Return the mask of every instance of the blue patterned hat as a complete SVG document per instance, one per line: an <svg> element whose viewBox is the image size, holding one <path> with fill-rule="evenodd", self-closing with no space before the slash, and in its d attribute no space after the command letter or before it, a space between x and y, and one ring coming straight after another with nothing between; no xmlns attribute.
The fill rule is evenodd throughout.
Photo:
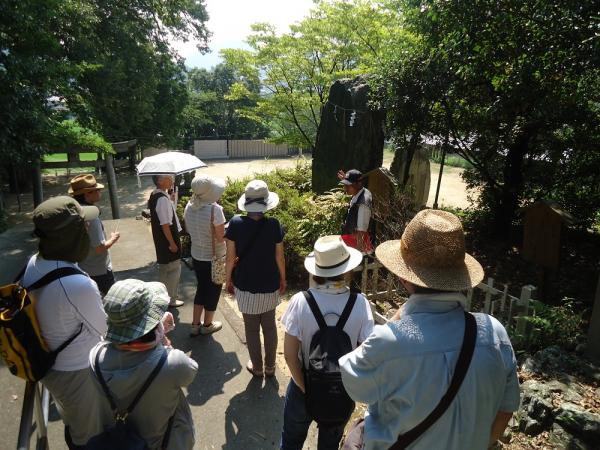
<svg viewBox="0 0 600 450"><path fill-rule="evenodd" d="M169 297L164 284L157 282L145 282L135 279L127 279L115 283L109 290L104 299L104 308L107 314L108 328L105 339L116 344L131 342L143 336L152 330L162 318L169 305Z"/></svg>

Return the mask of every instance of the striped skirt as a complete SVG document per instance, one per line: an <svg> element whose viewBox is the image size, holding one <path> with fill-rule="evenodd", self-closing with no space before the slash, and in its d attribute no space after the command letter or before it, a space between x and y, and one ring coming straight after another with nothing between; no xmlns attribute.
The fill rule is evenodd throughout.
<svg viewBox="0 0 600 450"><path fill-rule="evenodd" d="M275 309L279 303L279 295L278 291L267 293L252 293L235 288L235 297L240 311L244 314L261 314Z"/></svg>

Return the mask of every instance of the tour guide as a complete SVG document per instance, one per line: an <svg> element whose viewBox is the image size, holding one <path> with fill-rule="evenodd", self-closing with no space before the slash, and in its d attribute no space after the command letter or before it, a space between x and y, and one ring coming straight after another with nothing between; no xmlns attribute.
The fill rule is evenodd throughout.
<svg viewBox="0 0 600 450"><path fill-rule="evenodd" d="M373 248L369 232L369 225L371 216L372 200L372 195L370 191L362 186L362 173L358 170L352 169L346 172L339 170L337 175L347 194L352 196L341 234L344 241L349 246L357 249L366 254L372 253Z"/></svg>

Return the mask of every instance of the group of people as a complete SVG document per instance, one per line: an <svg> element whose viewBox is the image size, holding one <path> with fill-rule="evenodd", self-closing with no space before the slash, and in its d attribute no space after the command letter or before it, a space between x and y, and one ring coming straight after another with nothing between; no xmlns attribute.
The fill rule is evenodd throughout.
<svg viewBox="0 0 600 450"><path fill-rule="evenodd" d="M411 436L410 449L484 449L501 436L520 400L515 355L502 324L486 314L465 314L465 292L483 280L483 267L466 252L461 221L451 213L435 210L421 210L406 227L400 239L383 242L375 248L369 232L372 200L359 171L351 170L337 175L352 199L340 235L320 237L303 263L311 279L311 288L293 295L280 321L285 331L284 354L291 377L286 391L280 449L301 450L315 415L308 403L311 386L306 377L316 334L328 327L344 332L348 340L347 353L334 361L347 396L369 406L364 418L347 431L344 448L375 450L398 448L403 436ZM65 424L65 439L70 449L84 448L90 439L115 424L116 416L126 410L140 391L148 390L126 417L151 449L193 449L195 441L191 412L182 389L194 380L198 363L172 346L167 334L176 325L169 308L183 305L178 295L182 230L171 195L174 178L166 175L154 176L155 188L148 202L159 271L159 283L131 279L114 281L108 249L120 240L118 232L106 237L96 206L103 186L88 174L71 180L70 196L53 197L39 205L32 214L40 251L29 260L22 283L27 286L57 268L70 267L80 271L31 292L42 333L52 351L72 339L58 355L54 366L42 380L52 395ZM250 181L236 204L243 214L232 217L228 223L218 202L225 189L225 180L200 174L191 181L192 196L185 208L183 225L191 239L191 252L197 283L189 335L210 335L223 327L214 317L223 285L215 279L216 265L224 264L223 286L236 300L243 317L249 356L246 368L254 377L273 377L276 371L277 332L275 310L287 288L284 252L285 229L266 212L277 207L280 197L261 180ZM352 286L352 271L371 253L399 280L410 296L387 324L376 327L368 300ZM350 416L336 422L319 423L318 450L338 449Z"/></svg>

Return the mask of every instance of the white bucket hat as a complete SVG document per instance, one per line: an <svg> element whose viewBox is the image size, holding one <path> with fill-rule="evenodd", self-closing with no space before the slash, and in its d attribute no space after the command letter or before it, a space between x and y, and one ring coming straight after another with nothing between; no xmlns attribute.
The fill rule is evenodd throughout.
<svg viewBox="0 0 600 450"><path fill-rule="evenodd" d="M246 185L244 194L238 199L238 208L243 211L252 212L263 212L275 208L279 202L279 198L278 194L269 191L267 184L261 180L252 180Z"/></svg>
<svg viewBox="0 0 600 450"><path fill-rule="evenodd" d="M362 262L363 256L361 252L346 245L339 235L331 235L318 238L314 245L314 251L309 254L305 259L304 264L307 271L311 274L322 277L332 277L346 273L358 266Z"/></svg>
<svg viewBox="0 0 600 450"><path fill-rule="evenodd" d="M220 178L203 174L195 176L191 183L191 188L193 195L189 202L193 204L198 203L212 203L218 200L222 195L226 186L226 181Z"/></svg>

